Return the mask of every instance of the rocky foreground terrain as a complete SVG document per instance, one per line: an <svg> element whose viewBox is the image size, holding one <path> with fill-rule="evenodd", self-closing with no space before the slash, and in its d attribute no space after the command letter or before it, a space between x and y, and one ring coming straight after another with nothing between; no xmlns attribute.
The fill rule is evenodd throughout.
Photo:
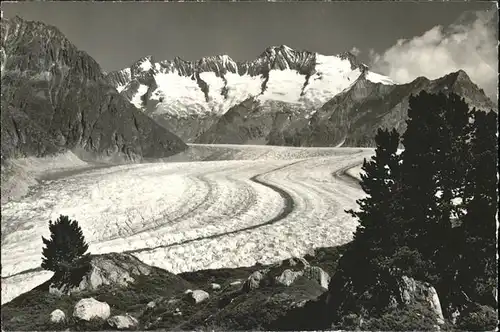
<svg viewBox="0 0 500 332"><path fill-rule="evenodd" d="M72 288L69 295L51 284L51 280L22 295L2 306L2 328L6 330L94 330L111 329L126 330L130 329L149 330L157 329L188 330L208 329L213 330L270 330L329 329L332 323L328 321L328 283L346 246L316 249L304 257L291 258L272 265L259 265L230 269L205 270L175 275L164 270L146 265L132 255L114 253L92 257L91 268L77 287ZM444 323L438 297L433 286L404 277L401 281L401 296L406 299L408 307L417 303L428 309L430 317L422 317L422 323L426 320L436 325Z"/></svg>

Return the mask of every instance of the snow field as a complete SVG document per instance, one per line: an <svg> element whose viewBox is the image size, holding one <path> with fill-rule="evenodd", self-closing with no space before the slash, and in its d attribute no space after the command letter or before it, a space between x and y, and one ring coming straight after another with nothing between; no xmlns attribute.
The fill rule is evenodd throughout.
<svg viewBox="0 0 500 332"><path fill-rule="evenodd" d="M259 96L259 100L263 102L269 100L273 100L291 103L299 103L303 86L305 81L305 75L301 75L295 70L286 69L284 70L271 70L269 73L269 79L266 86L266 90Z"/></svg>
<svg viewBox="0 0 500 332"><path fill-rule="evenodd" d="M304 90L304 94L302 98L308 104L322 105L347 88L361 75L361 71L358 69L351 70L351 65L349 60L344 60L335 56L325 56L320 54L316 54L316 73L309 78L308 84Z"/></svg>
<svg viewBox="0 0 500 332"><path fill-rule="evenodd" d="M370 71L368 71L366 75L367 80L368 80L375 83L380 83L386 85L392 85L396 84L395 82L388 77L383 75L378 74Z"/></svg>
<svg viewBox="0 0 500 332"><path fill-rule="evenodd" d="M143 84L140 84L138 90L131 99L130 103L131 102L136 108L141 108L143 103L141 99L142 96L147 93L148 89L148 86Z"/></svg>
<svg viewBox="0 0 500 332"><path fill-rule="evenodd" d="M163 73L159 72L154 77L158 88L153 93L151 99L159 100L160 98L164 99L159 104L154 114L157 115L166 113L178 116L186 116L190 114L203 114L210 111L208 104L206 102L204 93L199 87L196 81L191 79L190 77L180 76L178 72Z"/></svg>
<svg viewBox="0 0 500 332"><path fill-rule="evenodd" d="M225 75L227 82L229 107L227 109L242 102L250 97L259 95L261 92L261 86L263 82L263 78L260 76L251 76L247 74L240 75L236 73L227 72Z"/></svg>

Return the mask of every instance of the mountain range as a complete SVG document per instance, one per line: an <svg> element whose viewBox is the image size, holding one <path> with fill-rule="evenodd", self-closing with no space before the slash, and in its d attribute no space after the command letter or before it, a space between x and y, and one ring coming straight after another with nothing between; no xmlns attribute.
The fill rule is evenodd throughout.
<svg viewBox="0 0 500 332"><path fill-rule="evenodd" d="M379 127L396 127L400 132L404 131L409 97L423 90L430 92L454 92L464 97L471 106L483 109L496 109L496 105L486 96L483 90L473 83L465 72L460 70L435 80L420 77L409 83L399 84L387 77L373 72L349 52L327 56L307 51L299 51L282 45L267 48L256 60L245 62L236 62L226 55L206 57L194 62L185 61L179 58L157 62L150 56L140 59L129 68L109 73L106 77L112 85L137 108L187 142L196 143L258 144L305 146L372 146L374 134Z"/></svg>

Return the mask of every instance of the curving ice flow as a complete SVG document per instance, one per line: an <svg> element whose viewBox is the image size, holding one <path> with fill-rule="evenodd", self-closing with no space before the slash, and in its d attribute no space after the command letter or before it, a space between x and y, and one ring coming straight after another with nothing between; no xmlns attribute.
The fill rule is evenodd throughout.
<svg viewBox="0 0 500 332"><path fill-rule="evenodd" d="M269 263L296 255L302 255L310 248L337 245L349 241L356 226L355 220L342 211L356 206L355 200L363 195L353 180L343 175L344 171L355 166L373 153L373 149L337 148L309 148L210 146L193 146L198 151L202 149L221 155L225 153L242 160L229 160L197 162L172 162L126 165L98 169L44 182L42 186L21 201L6 203L2 207L2 304L50 278L51 274L40 270L42 244L41 237L48 236L48 222L63 213L79 221L92 253L131 252L146 263L163 268L175 273L200 269L254 265L256 262ZM250 156L257 160L243 160Z"/></svg>

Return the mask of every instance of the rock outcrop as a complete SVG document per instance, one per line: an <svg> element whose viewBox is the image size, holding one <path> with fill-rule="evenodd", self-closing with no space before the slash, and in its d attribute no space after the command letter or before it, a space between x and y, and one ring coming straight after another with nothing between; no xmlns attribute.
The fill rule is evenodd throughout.
<svg viewBox="0 0 500 332"><path fill-rule="evenodd" d="M403 304L410 305L411 303L418 302L425 303L428 307L435 315L437 318L437 324L444 324L444 318L440 302L440 300L435 288L431 285L427 283L418 281L412 278L406 276L402 276L400 284L400 296L403 300Z"/></svg>
<svg viewBox="0 0 500 332"><path fill-rule="evenodd" d="M221 289L221 285L216 283L211 283L211 289L215 291L215 290L219 290Z"/></svg>
<svg viewBox="0 0 500 332"><path fill-rule="evenodd" d="M330 281L330 277L327 272L325 272L322 268L315 266L305 266L303 276L308 279L316 281L320 286L326 290L328 287Z"/></svg>
<svg viewBox="0 0 500 332"><path fill-rule="evenodd" d="M294 283L296 279L304 274L304 272L302 271L293 271L289 269L284 270L279 276L276 277L276 283L280 285L289 286Z"/></svg>
<svg viewBox="0 0 500 332"><path fill-rule="evenodd" d="M264 278L265 273L264 273L260 271L254 271L248 278L243 285L242 289L247 292L255 289L259 288L261 282Z"/></svg>
<svg viewBox="0 0 500 332"><path fill-rule="evenodd" d="M91 256L90 269L83 275L81 280L78 285L71 286L66 284L62 285L50 283L49 292L60 295L95 290L104 285L109 286L125 287L131 283L133 283L138 276L146 276L151 273L152 267L145 264L132 255L121 253L111 253L104 255Z"/></svg>
<svg viewBox="0 0 500 332"><path fill-rule="evenodd" d="M139 321L134 317L130 315L126 314L127 315L118 315L110 317L107 321L108 325L112 327L113 328L120 330L133 329L139 326Z"/></svg>
<svg viewBox="0 0 500 332"><path fill-rule="evenodd" d="M194 303L194 304L198 304L205 301L205 300L209 299L210 295L206 292L202 290L195 290L193 291L188 293L187 295L190 301Z"/></svg>
<svg viewBox="0 0 500 332"><path fill-rule="evenodd" d="M77 49L57 28L37 22L26 21L15 16L15 18L1 20L1 144L1 156L2 164L10 158L29 156L39 157L70 149L83 159L100 159L116 161L136 161L145 158L155 158L169 156L185 149L185 144L176 136L137 110L106 80L98 63L86 53Z"/></svg>
<svg viewBox="0 0 500 332"><path fill-rule="evenodd" d="M439 297L434 287L428 283L416 280L410 277L394 275L392 271L382 270L378 273L365 276L363 270L350 270L345 266L334 275L327 291L319 301L318 318L324 328L332 326L336 328L346 329L377 330L389 327L396 330L413 330L419 326L424 330L429 328L436 329L445 323Z"/></svg>
<svg viewBox="0 0 500 332"><path fill-rule="evenodd" d="M93 298L85 298L77 302L74 308L73 316L78 319L88 321L95 319L100 319L105 320L109 318L110 314L110 306L105 302L101 302Z"/></svg>

